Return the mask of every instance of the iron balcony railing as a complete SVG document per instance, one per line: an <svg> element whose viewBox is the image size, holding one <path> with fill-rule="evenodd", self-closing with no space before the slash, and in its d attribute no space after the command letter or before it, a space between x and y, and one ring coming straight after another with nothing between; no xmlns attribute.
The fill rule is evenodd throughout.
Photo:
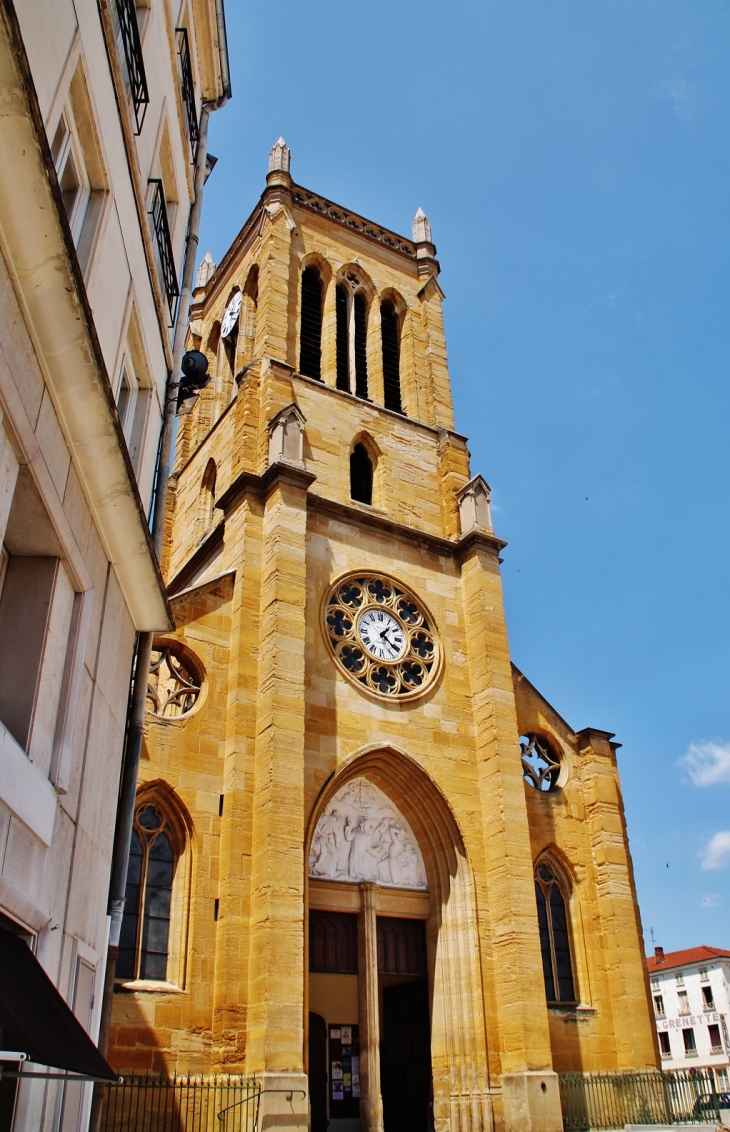
<svg viewBox="0 0 730 1132"><path fill-rule="evenodd" d="M163 183L161 179L152 179L148 182L153 188L149 213L152 219L152 224L159 260L159 264L168 304L171 324L174 323L176 306L179 295L179 290L169 227Z"/></svg>
<svg viewBox="0 0 730 1132"><path fill-rule="evenodd" d="M183 99L185 106L192 157L192 164L196 162L199 140L199 122L197 114L194 84L187 28L177 28L176 32L178 36L181 71L181 82Z"/></svg>
<svg viewBox="0 0 730 1132"><path fill-rule="evenodd" d="M703 1122L719 1124L720 1098L716 1091L712 1070L699 1068L690 1070L668 1071L649 1071L645 1073L571 1073L558 1075L565 1132L622 1129L628 1124L659 1125Z"/></svg>
<svg viewBox="0 0 730 1132"><path fill-rule="evenodd" d="M136 124L136 133L140 134L149 100L149 96L136 11L135 0L116 0L116 8L122 45L127 71Z"/></svg>
<svg viewBox="0 0 730 1132"><path fill-rule="evenodd" d="M237 1076L164 1076L151 1074L133 1075L125 1076L123 1083L109 1085L106 1090L99 1132L258 1132L261 1084L253 1078Z"/></svg>

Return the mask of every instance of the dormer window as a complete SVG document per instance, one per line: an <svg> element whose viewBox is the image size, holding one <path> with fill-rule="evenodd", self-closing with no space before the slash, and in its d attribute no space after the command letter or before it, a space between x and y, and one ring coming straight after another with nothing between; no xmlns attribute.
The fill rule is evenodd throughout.
<svg viewBox="0 0 730 1132"><path fill-rule="evenodd" d="M368 399L367 352L367 302L357 277L354 273L349 273L336 286L336 384L338 389L352 393L359 397Z"/></svg>

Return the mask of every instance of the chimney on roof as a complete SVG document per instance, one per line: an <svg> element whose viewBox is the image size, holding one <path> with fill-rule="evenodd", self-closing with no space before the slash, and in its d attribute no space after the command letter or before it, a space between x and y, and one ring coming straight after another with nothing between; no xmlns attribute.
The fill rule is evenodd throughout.
<svg viewBox="0 0 730 1132"><path fill-rule="evenodd" d="M657 963L663 963L665 959L664 951L663 947L655 946L655 959Z"/></svg>

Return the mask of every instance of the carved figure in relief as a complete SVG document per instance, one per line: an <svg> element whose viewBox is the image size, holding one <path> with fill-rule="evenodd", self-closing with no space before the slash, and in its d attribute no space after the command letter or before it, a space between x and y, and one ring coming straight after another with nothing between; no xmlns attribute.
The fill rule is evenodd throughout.
<svg viewBox="0 0 730 1132"><path fill-rule="evenodd" d="M345 833L345 817L334 807L332 812L324 815L315 832L310 853L310 874L334 878L343 871L347 871L349 851Z"/></svg>
<svg viewBox="0 0 730 1132"><path fill-rule="evenodd" d="M310 876L350 882L370 882L399 887L425 889L425 872L421 855L408 825L384 793L365 779L355 779L341 788L328 805L318 822L312 840L309 862Z"/></svg>

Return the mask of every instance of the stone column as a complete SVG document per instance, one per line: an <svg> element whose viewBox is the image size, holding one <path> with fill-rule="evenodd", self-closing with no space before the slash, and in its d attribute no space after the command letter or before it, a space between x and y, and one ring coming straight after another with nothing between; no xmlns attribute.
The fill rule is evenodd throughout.
<svg viewBox="0 0 730 1132"><path fill-rule="evenodd" d="M557 1075L553 1072L547 1009L542 969L527 812L519 749L519 738L498 560L502 543L479 531L462 538L462 579L468 651L472 684L479 792L483 828L485 899L490 918L489 945L482 934L482 946L489 949L491 994L494 1010L487 1023L490 1056L499 1058L506 1132L563 1132Z"/></svg>
<svg viewBox="0 0 730 1132"><path fill-rule="evenodd" d="M660 1062L643 945L643 938L614 747L609 733L588 727L577 734L580 753L579 771L585 800L586 822L590 837L591 857L586 869L601 900L596 900L598 937L590 955L591 965L600 972L605 997L613 1008L613 1053L616 1070L655 1068Z"/></svg>
<svg viewBox="0 0 730 1132"><path fill-rule="evenodd" d="M376 898L376 885L361 885L362 905L358 918L358 981L361 1085L360 1116L362 1132L383 1132L383 1110L380 1079L380 1041L378 985Z"/></svg>
<svg viewBox="0 0 730 1132"><path fill-rule="evenodd" d="M262 479L261 489L265 498L262 530L256 731L254 760L251 859L250 935L246 1069L262 1080L262 1127L305 1128L308 1122L308 1098L304 1059L304 795L306 536L306 492L314 477L303 470L274 463Z"/></svg>

